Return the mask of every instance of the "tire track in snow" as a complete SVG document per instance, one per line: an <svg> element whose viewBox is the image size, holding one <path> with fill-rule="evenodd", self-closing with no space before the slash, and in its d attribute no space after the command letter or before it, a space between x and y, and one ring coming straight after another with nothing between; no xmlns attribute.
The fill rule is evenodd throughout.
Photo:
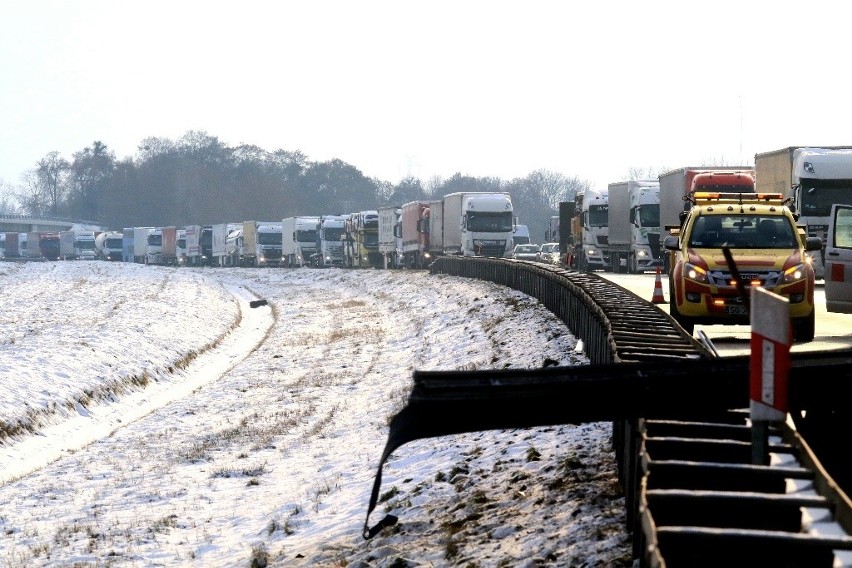
<svg viewBox="0 0 852 568"><path fill-rule="evenodd" d="M19 479L98 440L108 437L116 431L222 377L259 347L265 340L274 323L274 313L269 307L249 308L249 302L256 297L244 288L226 284L227 289L239 303L241 315L237 326L228 333L217 346L199 355L181 372L183 379L177 382L152 382L143 390L124 396L118 402L87 407L77 404L78 416L40 430L37 436L29 436L8 447L0 447L0 485Z"/></svg>

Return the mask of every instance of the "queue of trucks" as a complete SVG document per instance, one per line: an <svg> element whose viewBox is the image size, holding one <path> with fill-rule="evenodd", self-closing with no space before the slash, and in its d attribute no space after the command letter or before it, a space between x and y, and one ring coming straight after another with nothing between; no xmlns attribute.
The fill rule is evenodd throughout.
<svg viewBox="0 0 852 568"><path fill-rule="evenodd" d="M508 192L455 192L438 199L424 200L343 215L295 216L268 222L253 221L180 227L134 227L116 231L84 231L49 233L0 233L0 249L7 258L26 257L100 259L152 264L237 266L394 267L423 268L437 255L509 257L514 244L529 242L528 228L518 224ZM661 243L680 226L689 207L688 196L695 191L778 193L788 202L806 236L826 238L832 204L852 204L852 147L809 147L801 146L755 154L754 166L685 166L665 172L654 179L621 181L578 193L572 203L560 204L560 215L551 217L546 240L560 243L562 263L586 271L642 272L667 267L669 259ZM818 279L824 277L825 251L809 252Z"/></svg>

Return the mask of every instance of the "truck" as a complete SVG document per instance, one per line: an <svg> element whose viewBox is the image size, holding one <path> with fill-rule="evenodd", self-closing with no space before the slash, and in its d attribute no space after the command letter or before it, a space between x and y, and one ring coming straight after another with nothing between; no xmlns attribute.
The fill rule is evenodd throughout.
<svg viewBox="0 0 852 568"><path fill-rule="evenodd" d="M304 266L315 252L319 226L319 216L296 216L282 219L282 262L287 267Z"/></svg>
<svg viewBox="0 0 852 568"><path fill-rule="evenodd" d="M825 244L832 204L852 204L852 146L794 146L755 154L755 190L759 193L780 193L789 200L799 225L803 226L807 236L821 238ZM825 279L825 248L810 254L817 279Z"/></svg>
<svg viewBox="0 0 852 568"><path fill-rule="evenodd" d="M319 229L316 244L316 249L312 256L312 265L322 268L336 266L342 267L344 262L344 244L343 240L345 225L347 217L342 215L325 215L320 217L319 224Z"/></svg>
<svg viewBox="0 0 852 568"><path fill-rule="evenodd" d="M60 259L60 240L58 232L41 232L37 234L38 249L35 249L35 254L40 256L47 260L54 261Z"/></svg>
<svg viewBox="0 0 852 568"><path fill-rule="evenodd" d="M279 267L282 263L282 223L278 222L265 222L256 222L255 239L255 245L254 266L261 267Z"/></svg>
<svg viewBox="0 0 852 568"><path fill-rule="evenodd" d="M445 195L442 200L443 253L450 255L504 257L510 257L513 246L514 214L510 193L472 192L458 192Z"/></svg>
<svg viewBox="0 0 852 568"><path fill-rule="evenodd" d="M639 273L651 269L663 266L659 228L659 214L660 192L659 182L655 180L631 180L608 184L608 259L606 263L613 272Z"/></svg>
<svg viewBox="0 0 852 568"><path fill-rule="evenodd" d="M609 207L608 194L608 188L602 190L589 188L579 195L581 224L580 229L580 246L574 261L578 270L587 271L602 270L608 268L609 255L608 242L608 211Z"/></svg>
<svg viewBox="0 0 852 568"><path fill-rule="evenodd" d="M227 223L211 225L211 265L222 266L226 265L227 253L226 244L231 227Z"/></svg>
<svg viewBox="0 0 852 568"><path fill-rule="evenodd" d="M400 226L401 236L402 266L409 268L425 268L432 257L430 238L431 232L430 218L434 209L441 207L441 201L432 201L420 200L403 204L401 208L401 215Z"/></svg>
<svg viewBox="0 0 852 568"><path fill-rule="evenodd" d="M109 261L118 261L122 260L123 254L123 233L115 231L106 231L98 234L95 240L95 252L98 259Z"/></svg>
<svg viewBox="0 0 852 568"><path fill-rule="evenodd" d="M65 260L73 260L77 258L74 248L75 233L71 230L59 232L60 245L59 256Z"/></svg>
<svg viewBox="0 0 852 568"><path fill-rule="evenodd" d="M697 189L725 192L754 192L754 169L749 166L725 166L719 167L687 166L665 172L658 177L660 189L660 226L661 242L671 235L671 229L679 227L685 214L691 205L686 199L689 194Z"/></svg>
<svg viewBox="0 0 852 568"><path fill-rule="evenodd" d="M188 261L187 252L188 249L186 235L186 228L182 229L178 229L176 239L176 264L179 266L186 266Z"/></svg>
<svg viewBox="0 0 852 568"><path fill-rule="evenodd" d="M239 224L232 225L225 241L225 266L257 266L266 263L265 258L259 258L258 253L264 254L264 248L259 248L258 229L260 225L255 221L245 221ZM264 234L276 233L280 235L280 224L273 228L271 223L266 223L264 227ZM278 254L277 262L280 258L280 248L276 251L271 250L271 254ZM272 235L268 239L264 236L264 240L272 240Z"/></svg>
<svg viewBox="0 0 852 568"><path fill-rule="evenodd" d="M402 256L402 243L401 224L402 208L397 205L381 207L378 210L378 250L383 259L383 266L385 269L398 267Z"/></svg>
<svg viewBox="0 0 852 568"><path fill-rule="evenodd" d="M95 239L99 233L92 230L79 230L73 232L73 253L74 258L82 260L96 260Z"/></svg>
<svg viewBox="0 0 852 568"><path fill-rule="evenodd" d="M379 236L378 231L378 210L366 210L358 212L351 213L345 223L344 242L344 265L351 268L358 267L379 267L383 265L382 256L378 249Z"/></svg>
<svg viewBox="0 0 852 568"><path fill-rule="evenodd" d="M145 264L156 265L175 265L177 262L177 228L173 226L171 227L160 227L150 230L147 237L145 259Z"/></svg>
<svg viewBox="0 0 852 568"><path fill-rule="evenodd" d="M184 241L184 247L183 251L185 255L185 259L184 264L192 266L197 266L202 264L201 239L203 229L201 225L188 225L183 229Z"/></svg>
<svg viewBox="0 0 852 568"><path fill-rule="evenodd" d="M133 262L141 264L146 263L148 244L148 236L150 232L154 230L154 227L133 227L133 244L132 248L133 256Z"/></svg>
<svg viewBox="0 0 852 568"><path fill-rule="evenodd" d="M513 236L513 245L524 244L530 244L530 233L527 225L520 224L516 224Z"/></svg>

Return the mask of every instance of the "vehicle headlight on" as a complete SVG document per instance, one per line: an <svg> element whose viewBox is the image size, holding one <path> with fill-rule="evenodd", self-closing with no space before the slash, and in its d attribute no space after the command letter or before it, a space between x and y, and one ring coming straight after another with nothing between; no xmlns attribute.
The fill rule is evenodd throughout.
<svg viewBox="0 0 852 568"><path fill-rule="evenodd" d="M637 251L637 257L643 258L648 256L648 255L647 251L641 249Z"/></svg>
<svg viewBox="0 0 852 568"><path fill-rule="evenodd" d="M684 273L685 277L696 282L705 284L709 282L708 281L707 271L704 269L695 265L688 263L684 264Z"/></svg>
<svg viewBox="0 0 852 568"><path fill-rule="evenodd" d="M587 249L587 254L590 256L595 256L597 253L596 249L595 249L592 247L591 247Z"/></svg>
<svg viewBox="0 0 852 568"><path fill-rule="evenodd" d="M783 278L783 282L787 284L799 281L805 278L805 264L799 264L784 271Z"/></svg>

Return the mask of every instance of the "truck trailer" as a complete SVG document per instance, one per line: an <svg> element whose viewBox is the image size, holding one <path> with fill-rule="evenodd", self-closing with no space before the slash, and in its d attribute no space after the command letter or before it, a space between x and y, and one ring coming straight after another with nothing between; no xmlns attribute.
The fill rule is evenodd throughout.
<svg viewBox="0 0 852 568"><path fill-rule="evenodd" d="M805 228L807 237L820 237L826 243L832 204L852 204L852 147L843 146L817 147L796 146L755 154L755 190L759 193L780 193L791 200L791 207L798 218L797 223ZM825 275L825 249L810 254L817 279L823 279Z"/></svg>
<svg viewBox="0 0 852 568"><path fill-rule="evenodd" d="M425 268L432 257L430 246L430 218L433 210L437 207L441 207L441 201L418 200L403 204L401 211L402 265L407 268Z"/></svg>
<svg viewBox="0 0 852 568"><path fill-rule="evenodd" d="M729 192L754 192L754 169L749 166L724 166L720 167L688 166L671 170L658 176L660 191L660 225L661 243L671 234L671 228L680 227L682 218L690 208L691 202L685 200L686 196L697 189L709 191Z"/></svg>
<svg viewBox="0 0 852 568"><path fill-rule="evenodd" d="M402 208L397 206L386 206L378 209L378 249L383 258L383 264L384 268L395 268L399 266L399 262L402 257L402 247L401 222Z"/></svg>

